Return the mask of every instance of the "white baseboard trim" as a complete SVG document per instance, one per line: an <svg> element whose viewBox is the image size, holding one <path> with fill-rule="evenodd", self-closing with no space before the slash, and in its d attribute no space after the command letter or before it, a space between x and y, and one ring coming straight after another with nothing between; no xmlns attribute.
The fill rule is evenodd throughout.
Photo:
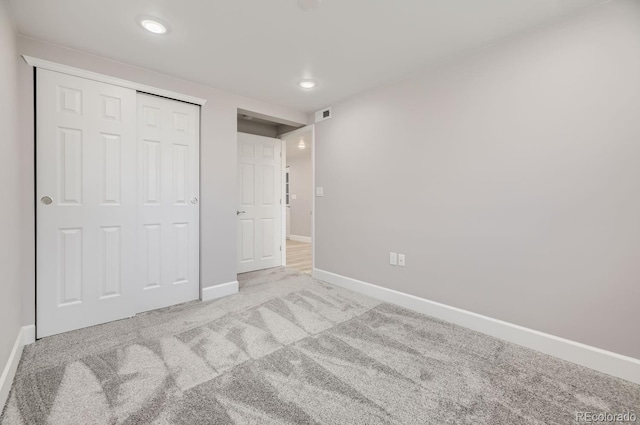
<svg viewBox="0 0 640 425"><path fill-rule="evenodd" d="M290 240L308 243L312 243L312 237L294 235L290 235L289 238Z"/></svg>
<svg viewBox="0 0 640 425"><path fill-rule="evenodd" d="M240 282L236 281L226 283L205 288L202 289L202 301L208 301L220 298L238 293L239 289L239 283Z"/></svg>
<svg viewBox="0 0 640 425"><path fill-rule="evenodd" d="M18 333L17 337L9 357L1 375L0 376L0 411L2 411L9 395L9 394L22 353L24 346L35 342L35 325L23 326Z"/></svg>
<svg viewBox="0 0 640 425"><path fill-rule="evenodd" d="M640 385L640 359L633 358L514 324L457 308L372 284L318 269L313 269L313 277L320 280L387 302L391 303L495 337L516 344L574 363L635 383Z"/></svg>
<svg viewBox="0 0 640 425"><path fill-rule="evenodd" d="M34 325L26 325L28 326L24 326L21 330L23 337L23 343L25 346L34 343L36 340L36 326Z"/></svg>

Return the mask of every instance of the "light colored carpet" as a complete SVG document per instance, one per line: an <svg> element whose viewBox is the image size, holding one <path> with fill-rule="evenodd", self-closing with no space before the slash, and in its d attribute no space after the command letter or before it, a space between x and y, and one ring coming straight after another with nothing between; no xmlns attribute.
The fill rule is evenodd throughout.
<svg viewBox="0 0 640 425"><path fill-rule="evenodd" d="M174 424L179 425L232 424L573 424L576 411L640 412L640 386L586 369L527 349L317 281L289 269L280 268L241 275L241 293L208 303L196 302L139 315L134 318L43 339L26 348L6 407L0 419L2 425L43 424L59 425L120 424Z"/></svg>

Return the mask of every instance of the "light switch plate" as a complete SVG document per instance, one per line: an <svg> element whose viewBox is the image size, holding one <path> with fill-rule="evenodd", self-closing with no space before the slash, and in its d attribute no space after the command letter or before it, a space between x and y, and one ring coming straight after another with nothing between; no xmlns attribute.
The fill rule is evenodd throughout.
<svg viewBox="0 0 640 425"><path fill-rule="evenodd" d="M323 197L323 187L316 187L316 197Z"/></svg>
<svg viewBox="0 0 640 425"><path fill-rule="evenodd" d="M297 199L297 195L295 194L291 194L291 199L295 200Z"/></svg>
<svg viewBox="0 0 640 425"><path fill-rule="evenodd" d="M394 266L398 264L397 261L397 253L393 252L390 252L390 254L389 261L390 265L394 265Z"/></svg>

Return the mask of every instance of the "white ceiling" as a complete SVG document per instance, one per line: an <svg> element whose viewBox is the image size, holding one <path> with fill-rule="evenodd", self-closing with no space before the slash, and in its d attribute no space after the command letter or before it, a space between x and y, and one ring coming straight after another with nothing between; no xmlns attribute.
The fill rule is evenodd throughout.
<svg viewBox="0 0 640 425"><path fill-rule="evenodd" d="M318 10L306 11L299 8L296 0L45 0L8 0L20 34L125 62L200 83L307 112L314 111L354 94L402 77L417 70L551 21L603 0L324 0ZM170 32L164 37L145 32L136 21L142 15L156 17L169 24ZM302 90L295 85L302 77L318 80L319 86L310 92Z"/></svg>

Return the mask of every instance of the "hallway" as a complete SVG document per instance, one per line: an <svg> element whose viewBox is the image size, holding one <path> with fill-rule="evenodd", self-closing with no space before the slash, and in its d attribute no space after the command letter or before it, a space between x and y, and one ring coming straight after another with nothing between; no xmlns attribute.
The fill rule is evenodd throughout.
<svg viewBox="0 0 640 425"><path fill-rule="evenodd" d="M310 243L287 240L286 255L286 267L291 268L303 273L311 275L312 263L312 244Z"/></svg>

